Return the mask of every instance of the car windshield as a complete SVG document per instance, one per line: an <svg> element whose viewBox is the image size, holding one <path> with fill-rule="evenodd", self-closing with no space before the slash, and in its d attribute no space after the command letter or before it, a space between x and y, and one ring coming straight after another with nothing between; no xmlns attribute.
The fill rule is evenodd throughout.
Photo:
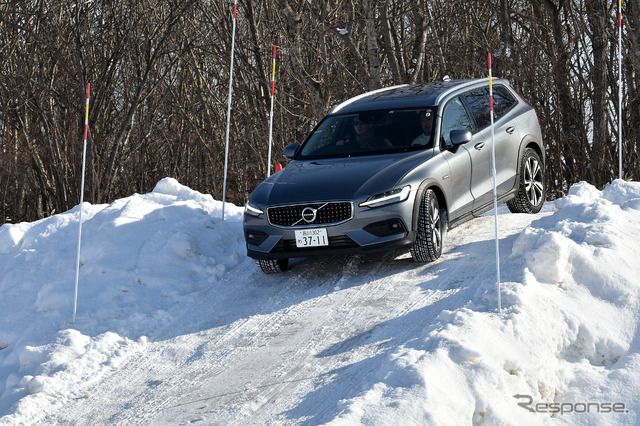
<svg viewBox="0 0 640 426"><path fill-rule="evenodd" d="M365 112L327 116L307 139L298 154L296 159L307 159L328 158L383 154L424 149L433 147L432 135L434 127L435 107L367 111Z"/></svg>

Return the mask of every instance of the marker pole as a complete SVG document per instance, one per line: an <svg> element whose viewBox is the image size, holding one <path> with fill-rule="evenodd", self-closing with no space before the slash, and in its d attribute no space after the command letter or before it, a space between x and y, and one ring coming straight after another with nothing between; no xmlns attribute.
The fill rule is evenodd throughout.
<svg viewBox="0 0 640 426"><path fill-rule="evenodd" d="M618 120L618 133L619 155L619 178L622 179L623 177L622 158L622 98L623 94L622 83L622 7L621 9L622 0L619 0L618 9L618 20L619 24L618 39L618 56L619 78L618 83L619 87Z"/></svg>
<svg viewBox="0 0 640 426"><path fill-rule="evenodd" d="M83 200L85 180L85 173L86 153L88 130L89 98L90 100L90 83L87 84L86 101L85 126L84 133L83 153L82 160L82 173L80 197L80 205L79 228L77 248L76 274L75 279L74 305L73 312L73 324L75 324L77 309L78 287L80 262L81 240L83 217Z"/></svg>
<svg viewBox="0 0 640 426"><path fill-rule="evenodd" d="M492 168L493 190L494 212L495 236L496 261L497 275L497 289L498 311L501 314L501 288L500 265L499 243L498 230L498 213L497 196L496 173L495 145L494 124L493 92L492 85L492 76L491 53L488 56L489 69L490 95L490 113L492 149Z"/></svg>
<svg viewBox="0 0 640 426"><path fill-rule="evenodd" d="M267 177L271 176L270 175L271 154L272 146L272 142L273 120L274 98L275 86L275 81L276 59L276 45L273 46L273 64L272 77L271 84L272 82L271 93L271 103L270 116L269 139L268 153L267 170Z"/></svg>
<svg viewBox="0 0 640 426"><path fill-rule="evenodd" d="M231 110L232 90L233 69L234 55L236 20L237 4L237 0L234 0L233 22L232 31L231 60L230 68L229 91L228 99L227 122L225 152L224 177L223 188L222 213L222 219L224 222L225 214L226 192L228 163L229 143L230 121Z"/></svg>

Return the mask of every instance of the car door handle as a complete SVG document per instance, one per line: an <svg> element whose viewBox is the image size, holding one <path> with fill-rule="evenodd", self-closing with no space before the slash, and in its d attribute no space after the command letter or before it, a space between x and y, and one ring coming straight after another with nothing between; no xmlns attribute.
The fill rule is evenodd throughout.
<svg viewBox="0 0 640 426"><path fill-rule="evenodd" d="M509 134L513 134L514 130L515 132L515 127L511 126L506 129L506 132Z"/></svg>
<svg viewBox="0 0 640 426"><path fill-rule="evenodd" d="M481 150L485 145L485 142L480 142L475 145L474 144L474 148L477 150Z"/></svg>

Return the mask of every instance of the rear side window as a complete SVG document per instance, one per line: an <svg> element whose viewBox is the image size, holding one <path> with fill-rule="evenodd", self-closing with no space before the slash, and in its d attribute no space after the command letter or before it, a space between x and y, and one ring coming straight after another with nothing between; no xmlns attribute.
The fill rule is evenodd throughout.
<svg viewBox="0 0 640 426"><path fill-rule="evenodd" d="M469 109L477 128L481 129L490 124L490 107L489 103L490 95L488 86L486 86L461 95ZM498 119L501 117L517 104L517 101L511 93L506 87L500 85L496 85L493 90L494 104L494 119Z"/></svg>
<svg viewBox="0 0 640 426"><path fill-rule="evenodd" d="M491 121L491 117L489 115L489 87L482 87L480 88L466 93L462 95L462 98L469 109L469 111L475 122L478 129L482 129L483 127L488 126Z"/></svg>
<svg viewBox="0 0 640 426"><path fill-rule="evenodd" d="M489 92L488 87L483 87L461 95L471 114L476 125L477 129L481 129L490 124Z"/></svg>
<svg viewBox="0 0 640 426"><path fill-rule="evenodd" d="M502 116L517 104L517 101L511 93L506 87L502 86L496 86L493 93L494 99L494 112L496 120Z"/></svg>

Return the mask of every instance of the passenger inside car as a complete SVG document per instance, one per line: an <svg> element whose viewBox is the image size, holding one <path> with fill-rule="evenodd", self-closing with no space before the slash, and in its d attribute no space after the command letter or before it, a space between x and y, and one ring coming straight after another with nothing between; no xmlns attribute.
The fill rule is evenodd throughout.
<svg viewBox="0 0 640 426"><path fill-rule="evenodd" d="M431 135L433 127L433 112L430 108L419 112L419 119L422 133L416 137L413 141L411 145L414 146L419 146L432 147L432 139Z"/></svg>

